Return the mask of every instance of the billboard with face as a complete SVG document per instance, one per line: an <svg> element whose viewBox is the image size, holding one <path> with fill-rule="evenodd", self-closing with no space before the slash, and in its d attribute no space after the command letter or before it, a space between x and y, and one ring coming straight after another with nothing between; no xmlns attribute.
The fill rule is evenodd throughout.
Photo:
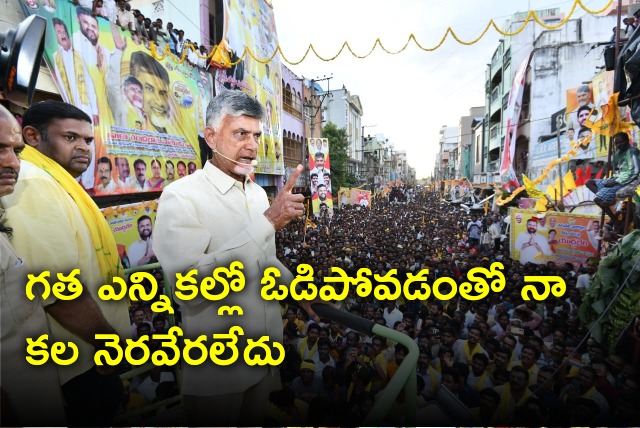
<svg viewBox="0 0 640 428"><path fill-rule="evenodd" d="M328 215L330 218L333 214L333 206L330 164L329 142L327 138L310 138L308 142L310 179L311 201L313 212L316 217Z"/></svg>
<svg viewBox="0 0 640 428"><path fill-rule="evenodd" d="M268 63L278 44L272 5L264 0L224 0L225 21L224 35L231 50L231 60L236 64L229 68L216 71L215 82L217 93L226 89L240 89L256 97L266 109L267 117L263 124L261 137L258 150L256 173L284 175L284 165L281 122L282 102L282 75L279 52ZM287 101L293 106L298 98L293 97ZM255 57L245 52L246 46L254 53Z"/></svg>
<svg viewBox="0 0 640 428"><path fill-rule="evenodd" d="M213 81L211 75L185 62L179 63L168 57L162 58L151 51L148 42L89 10L69 2L57 2L55 7L33 9L23 6L26 14L36 13L49 21L44 55L63 100L80 108L91 118L95 137L90 164L78 180L89 193L99 195L137 192L160 191L166 184L200 167L202 163L198 135L204 127L205 108L211 98Z"/></svg>
<svg viewBox="0 0 640 428"><path fill-rule="evenodd" d="M595 257L598 245L598 238L600 231L600 216L567 213L563 212L549 212L543 216L539 216L536 211L510 208L511 222L511 257L523 264L527 263L544 264L551 261L557 265L569 262L575 265L585 264L589 258Z"/></svg>

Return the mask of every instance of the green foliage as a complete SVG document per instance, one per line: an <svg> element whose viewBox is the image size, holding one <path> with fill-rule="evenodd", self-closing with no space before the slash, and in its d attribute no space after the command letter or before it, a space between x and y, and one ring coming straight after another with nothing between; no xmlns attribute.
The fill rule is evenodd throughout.
<svg viewBox="0 0 640 428"><path fill-rule="evenodd" d="M640 313L640 301L634 297L640 292L640 230L634 230L626 236L614 249L611 254L600 262L597 273L591 281L579 310L579 316L590 328L594 327L593 334L594 338L612 350L622 332L634 316ZM623 289L614 303L599 323L595 323L611 302L616 292L624 285Z"/></svg>
<svg viewBox="0 0 640 428"><path fill-rule="evenodd" d="M348 138L345 128L337 128L335 124L328 122L323 129L323 137L328 139L329 143L329 156L330 162L331 180L334 196L337 196L337 192L340 187L353 187L356 183L355 177L347 172L348 161L349 157L347 153L348 145Z"/></svg>

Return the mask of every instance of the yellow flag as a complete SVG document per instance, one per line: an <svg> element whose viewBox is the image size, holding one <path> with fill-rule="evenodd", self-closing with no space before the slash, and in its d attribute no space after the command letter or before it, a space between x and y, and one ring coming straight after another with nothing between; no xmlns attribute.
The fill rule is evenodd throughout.
<svg viewBox="0 0 640 428"><path fill-rule="evenodd" d="M563 190L565 194L569 193L575 189L576 187L575 181L573 175L572 171L568 171L563 178L563 186L564 186Z"/></svg>
<svg viewBox="0 0 640 428"><path fill-rule="evenodd" d="M560 200L564 196L565 196L571 191L567 189L565 182L566 175L563 179L563 183L562 196L560 193L560 179L556 178L554 185L549 185L545 192L552 200ZM575 188L575 182L573 182L573 188ZM573 179L570 180L573 181Z"/></svg>
<svg viewBox="0 0 640 428"><path fill-rule="evenodd" d="M537 189L537 188L529 178L524 174L522 175L523 183L524 185L528 195L532 198L539 198L544 196L543 192Z"/></svg>
<svg viewBox="0 0 640 428"><path fill-rule="evenodd" d="M634 124L629 122L625 122L620 115L618 104L618 99L619 93L616 92L610 96L608 103L597 109L598 114L590 114L583 125L599 135L612 136L620 132L625 132L630 129L633 128Z"/></svg>
<svg viewBox="0 0 640 428"><path fill-rule="evenodd" d="M552 201L555 201L561 199L561 196L559 190L559 180L556 180L556 182L557 186L552 185L550 184L547 188L545 192Z"/></svg>
<svg viewBox="0 0 640 428"><path fill-rule="evenodd" d="M540 197L542 198L537 199L536 204L534 209L539 212L543 212L547 211L547 207L548 199L547 200L546 196Z"/></svg>

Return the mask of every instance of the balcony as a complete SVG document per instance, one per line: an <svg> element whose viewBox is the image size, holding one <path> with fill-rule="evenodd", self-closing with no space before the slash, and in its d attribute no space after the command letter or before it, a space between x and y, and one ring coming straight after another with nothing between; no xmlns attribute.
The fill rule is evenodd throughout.
<svg viewBox="0 0 640 428"><path fill-rule="evenodd" d="M284 111L297 118L302 119L302 113L301 111L296 109L293 105L285 101L283 101L283 107Z"/></svg>
<svg viewBox="0 0 640 428"><path fill-rule="evenodd" d="M501 97L497 96L496 95L495 99L492 99L490 105L490 114L492 115L497 111L502 110L502 102Z"/></svg>
<svg viewBox="0 0 640 428"><path fill-rule="evenodd" d="M489 151L496 149L499 149L501 145L501 139L500 135L498 135L493 138L490 138L489 141Z"/></svg>
<svg viewBox="0 0 640 428"><path fill-rule="evenodd" d="M497 172L499 167L499 160L495 160L490 162L487 164L487 172Z"/></svg>

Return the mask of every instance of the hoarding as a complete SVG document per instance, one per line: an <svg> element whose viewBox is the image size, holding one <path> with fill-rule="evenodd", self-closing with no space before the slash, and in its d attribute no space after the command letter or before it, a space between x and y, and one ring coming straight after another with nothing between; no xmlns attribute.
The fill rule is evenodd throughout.
<svg viewBox="0 0 640 428"><path fill-rule="evenodd" d="M576 265L586 265L586 261L596 255L600 228L600 216L549 211L544 215L540 215L535 211L516 208L510 208L511 222L511 257L523 264L527 263L544 264L550 261L556 264L572 263Z"/></svg>
<svg viewBox="0 0 640 428"><path fill-rule="evenodd" d="M199 130L204 128L205 107L211 98L213 81L209 74L184 62L180 64L168 57L161 58L150 50L149 44L89 10L66 1L56 3L55 7L33 9L22 7L26 14L37 14L48 20L44 55L63 100L80 108L92 119L94 131L92 157L89 168L77 179L89 193L98 195L136 192L159 191L168 183L202 166L198 134Z"/></svg>

